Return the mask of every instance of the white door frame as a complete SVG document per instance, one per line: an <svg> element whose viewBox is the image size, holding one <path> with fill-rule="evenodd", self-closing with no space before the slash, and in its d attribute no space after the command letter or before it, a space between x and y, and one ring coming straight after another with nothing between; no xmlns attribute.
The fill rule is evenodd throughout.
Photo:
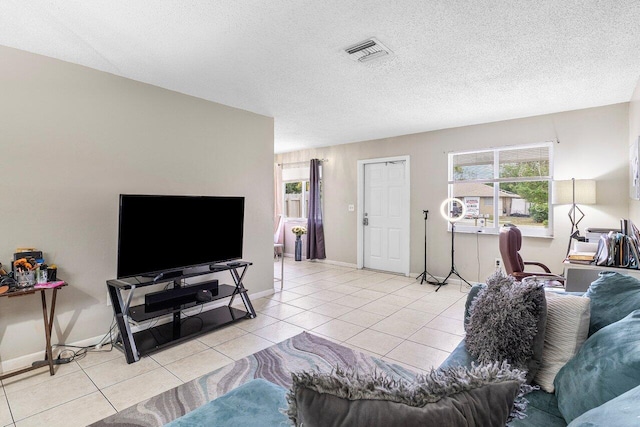
<svg viewBox="0 0 640 427"><path fill-rule="evenodd" d="M405 161L405 194L402 202L404 206L405 217L402 221L403 229L403 237L405 244L403 250L405 255L403 262L403 272L406 276L410 276L410 155L372 159L360 160L357 161L357 262L357 268L361 270L364 266L364 247L363 243L364 229L363 221L364 215L364 172L366 164L400 161Z"/></svg>

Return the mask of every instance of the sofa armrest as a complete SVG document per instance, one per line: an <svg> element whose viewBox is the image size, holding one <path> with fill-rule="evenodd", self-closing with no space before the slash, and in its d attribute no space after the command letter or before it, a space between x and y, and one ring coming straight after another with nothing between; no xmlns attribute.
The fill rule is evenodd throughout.
<svg viewBox="0 0 640 427"><path fill-rule="evenodd" d="M483 283L478 283L473 285L468 294L465 304L464 325L466 331L466 327L470 314L470 307L472 302L476 297L480 290L481 290L487 286Z"/></svg>
<svg viewBox="0 0 640 427"><path fill-rule="evenodd" d="M447 358L440 366L440 368L446 368L460 366L470 368L472 364L476 359L471 356L468 352L466 348L465 342L463 339L459 344Z"/></svg>

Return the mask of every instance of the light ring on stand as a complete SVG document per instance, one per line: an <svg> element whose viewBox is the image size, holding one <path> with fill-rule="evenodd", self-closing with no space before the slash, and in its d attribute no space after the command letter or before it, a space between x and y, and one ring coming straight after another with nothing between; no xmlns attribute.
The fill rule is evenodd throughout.
<svg viewBox="0 0 640 427"><path fill-rule="evenodd" d="M467 208L465 203L461 200L457 198L446 198L442 203L440 208L440 212L443 218L448 221L452 223L459 221L464 218L467 212ZM453 216L453 211L449 209L449 204L456 203L461 206L461 211L458 216Z"/></svg>

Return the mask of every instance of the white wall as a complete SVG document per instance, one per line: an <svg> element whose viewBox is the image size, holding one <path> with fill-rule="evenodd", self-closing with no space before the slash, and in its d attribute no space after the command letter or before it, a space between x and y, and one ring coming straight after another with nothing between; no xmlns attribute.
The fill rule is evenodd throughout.
<svg viewBox="0 0 640 427"><path fill-rule="evenodd" d="M118 210L118 194L126 193L213 195L245 196L245 225L244 258L254 263L244 282L251 293L272 289L273 167L269 160L273 154L273 119L60 61L0 46L0 229L0 260L8 265L16 247L33 246L44 251L47 261L59 264L59 275L71 285L59 293L53 342L75 342L107 333L113 313L106 303L106 279L115 278ZM0 298L0 359L4 361L43 350L44 338L39 297L30 296L16 299ZM201 227L219 227L222 235L224 224L193 224L194 234ZM140 250L153 250L140 242ZM232 283L229 274L223 277L226 283Z"/></svg>
<svg viewBox="0 0 640 427"><path fill-rule="evenodd" d="M602 107L423 133L281 154L276 156L276 162L295 162L318 158L329 159L324 164L324 224L327 259L352 264L357 263L356 212L348 212L348 204L356 204L357 160L404 155L411 155L411 271L419 274L423 269L424 225L422 210L429 210L428 269L433 275L447 275L450 268L450 235L446 230L446 222L437 214L441 200L447 197L447 153L453 151L532 143L558 139L559 143L554 145L556 179L581 178L597 179L598 205L582 207L587 216L580 225L582 230L589 226L598 227L618 226L620 218L628 214L628 192L627 175L628 153L628 103ZM493 271L494 259L499 256L497 235L459 234L456 238L456 265L462 276L471 281L483 281ZM554 272L561 273L570 227L567 206L558 206L554 208L555 222L554 239L524 238L522 254L525 258L545 262Z"/></svg>
<svg viewBox="0 0 640 427"><path fill-rule="evenodd" d="M637 84L629 105L629 126L628 145L630 145L637 142L640 135L640 79ZM630 200L629 212L629 216L635 224L640 224L640 201Z"/></svg>

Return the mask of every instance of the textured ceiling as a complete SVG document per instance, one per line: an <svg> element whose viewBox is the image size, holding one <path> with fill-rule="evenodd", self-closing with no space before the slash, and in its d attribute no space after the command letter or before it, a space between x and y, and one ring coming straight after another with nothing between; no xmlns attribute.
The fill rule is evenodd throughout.
<svg viewBox="0 0 640 427"><path fill-rule="evenodd" d="M629 101L640 74L640 0L529 0L495 1L407 0L398 1L312 0L93 0L0 0L0 44L68 61L179 92L274 117L276 152L344 143ZM395 54L369 63L358 63L347 58L342 49L372 36L377 38Z"/></svg>

